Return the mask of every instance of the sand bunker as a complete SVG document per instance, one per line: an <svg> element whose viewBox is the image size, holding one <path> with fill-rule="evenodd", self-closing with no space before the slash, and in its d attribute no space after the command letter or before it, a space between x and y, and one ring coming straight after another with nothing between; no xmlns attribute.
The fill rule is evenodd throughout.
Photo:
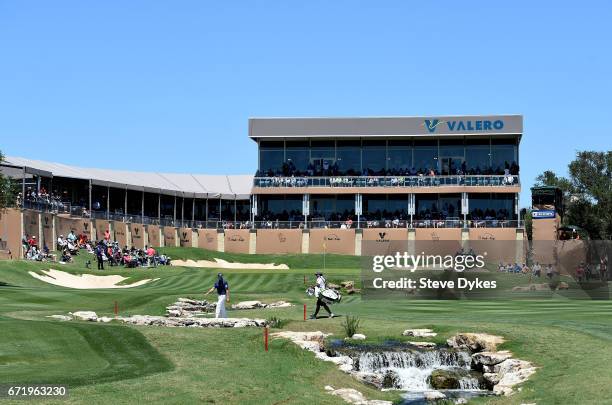
<svg viewBox="0 0 612 405"><path fill-rule="evenodd" d="M59 286L80 289L124 288L128 288L140 286L152 281L158 280L158 278L141 280L131 284L117 285L128 278L119 275L97 276L99 275L86 274L76 275L61 271L51 269L47 270L43 270L43 276L32 271L29 272L30 275L42 281Z"/></svg>
<svg viewBox="0 0 612 405"><path fill-rule="evenodd" d="M285 264L281 264L277 265L272 263L262 264L264 263L248 263L230 262L220 259L215 258L214 261L204 260L172 260L170 265L176 266L210 268L235 269L275 269L286 270L290 268Z"/></svg>

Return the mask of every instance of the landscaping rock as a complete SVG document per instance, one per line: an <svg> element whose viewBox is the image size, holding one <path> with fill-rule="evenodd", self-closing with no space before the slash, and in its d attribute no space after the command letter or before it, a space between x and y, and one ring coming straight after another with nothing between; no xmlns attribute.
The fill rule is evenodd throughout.
<svg viewBox="0 0 612 405"><path fill-rule="evenodd" d="M107 317L99 317L97 320L97 322L100 322L107 323L113 320L113 318Z"/></svg>
<svg viewBox="0 0 612 405"><path fill-rule="evenodd" d="M456 389L460 388L460 380L462 375L456 371L450 370L439 369L432 372L429 378L429 382L433 389Z"/></svg>
<svg viewBox="0 0 612 405"><path fill-rule="evenodd" d="M533 283L535 284L530 284L526 286L516 286L512 288L512 291L518 292L535 291L550 291L551 289L550 285L547 283Z"/></svg>
<svg viewBox="0 0 612 405"><path fill-rule="evenodd" d="M432 342L428 342L412 341L407 342L411 345L422 348L434 348L437 346L436 343Z"/></svg>
<svg viewBox="0 0 612 405"><path fill-rule="evenodd" d="M250 309L263 308L264 304L260 301L243 301L245 302L240 302L231 306L232 309L242 310L245 309Z"/></svg>
<svg viewBox="0 0 612 405"><path fill-rule="evenodd" d="M536 372L536 368L529 362L517 359L508 359L499 364L499 370L496 374L500 377L498 383L493 388L494 393L498 394L509 395L512 393L512 387L525 381L533 374Z"/></svg>
<svg viewBox="0 0 612 405"><path fill-rule="evenodd" d="M283 301L279 301L268 304L267 304L266 308L282 308L291 307L294 305L290 303Z"/></svg>
<svg viewBox="0 0 612 405"><path fill-rule="evenodd" d="M565 282L559 282L557 286L557 289L560 290L565 290L569 289L569 285Z"/></svg>
<svg viewBox="0 0 612 405"><path fill-rule="evenodd" d="M243 301L245 302L240 302L236 304L232 305L232 309L241 310L249 309L266 308L277 308L290 307L294 305L284 301L279 301L267 304L260 301Z"/></svg>
<svg viewBox="0 0 612 405"><path fill-rule="evenodd" d="M331 386L326 386L325 389L332 395L337 396L341 398L346 402L351 404L360 405L392 405L392 402L388 401L378 400L367 400L365 396L360 392L354 389L348 388L335 389Z"/></svg>
<svg viewBox="0 0 612 405"><path fill-rule="evenodd" d="M468 349L473 352L488 351L496 351L497 345L503 343L504 341L503 337L481 333L459 333L447 340L447 344L451 347L461 349Z"/></svg>
<svg viewBox="0 0 612 405"><path fill-rule="evenodd" d="M500 363L512 357L512 354L508 351L490 352L492 351L482 351L484 352L479 352L472 355L472 359L475 363L488 366L492 366Z"/></svg>
<svg viewBox="0 0 612 405"><path fill-rule="evenodd" d="M358 340L365 340L366 338L367 337L363 334L356 333L351 336L351 339Z"/></svg>
<svg viewBox="0 0 612 405"><path fill-rule="evenodd" d="M424 399L428 401L435 401L443 399L446 399L446 395L441 392L437 391L428 391L424 392Z"/></svg>
<svg viewBox="0 0 612 405"><path fill-rule="evenodd" d="M205 300L196 300L188 298L178 298L177 302L173 304L166 307L166 316L171 317L189 317L204 313L211 313L215 312L216 307L216 303L209 302Z"/></svg>
<svg viewBox="0 0 612 405"><path fill-rule="evenodd" d="M98 317L96 313L92 311L79 311L72 313L68 313L71 315L75 318L80 320L91 321L96 321Z"/></svg>
<svg viewBox="0 0 612 405"><path fill-rule="evenodd" d="M235 327L261 327L266 326L267 321L262 319L234 318L170 318L162 316L135 315L128 317L119 317L118 320L122 322L138 325L150 325L155 326L178 327L226 328Z"/></svg>
<svg viewBox="0 0 612 405"><path fill-rule="evenodd" d="M433 332L433 330L429 329L406 329L402 334L403 336L422 337L433 337L437 336L437 333Z"/></svg>
<svg viewBox="0 0 612 405"><path fill-rule="evenodd" d="M485 373L484 372L483 377L489 386L492 387L495 385L499 383L500 377L497 373Z"/></svg>
<svg viewBox="0 0 612 405"><path fill-rule="evenodd" d="M392 370L387 370L384 375L382 381L382 387L380 388L391 389L397 389L401 388L401 380L397 372L396 372Z"/></svg>
<svg viewBox="0 0 612 405"><path fill-rule="evenodd" d="M283 331L281 332L273 333L271 336L274 338L283 338L288 339L302 348L316 353L324 351L323 343L324 339L331 334L326 334L320 331L312 332L301 332Z"/></svg>

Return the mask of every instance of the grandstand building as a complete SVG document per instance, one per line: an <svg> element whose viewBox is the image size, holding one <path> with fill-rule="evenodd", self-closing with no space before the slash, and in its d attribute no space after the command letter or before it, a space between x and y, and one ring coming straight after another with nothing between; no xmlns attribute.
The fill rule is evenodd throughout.
<svg viewBox="0 0 612 405"><path fill-rule="evenodd" d="M17 252L22 235L37 235L52 249L57 235L73 230L98 239L108 229L123 245L196 246L213 250L247 253L329 253L360 254L362 240L449 240L492 239L515 240L523 237L517 204L520 189L519 148L523 128L521 115L493 116L388 117L374 118L254 118L249 120L249 137L258 144L258 165L255 175L213 175L149 173L83 168L13 157L6 158L1 171L21 183L20 210L10 210L2 215L0 236L6 251Z"/></svg>

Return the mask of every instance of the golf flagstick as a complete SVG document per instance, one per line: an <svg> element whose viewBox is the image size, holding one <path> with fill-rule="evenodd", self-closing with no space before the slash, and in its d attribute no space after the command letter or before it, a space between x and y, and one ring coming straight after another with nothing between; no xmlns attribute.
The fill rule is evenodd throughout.
<svg viewBox="0 0 612 405"><path fill-rule="evenodd" d="M326 244L324 241L323 246L323 252L324 250L323 257L323 271L325 271L326 267Z"/></svg>

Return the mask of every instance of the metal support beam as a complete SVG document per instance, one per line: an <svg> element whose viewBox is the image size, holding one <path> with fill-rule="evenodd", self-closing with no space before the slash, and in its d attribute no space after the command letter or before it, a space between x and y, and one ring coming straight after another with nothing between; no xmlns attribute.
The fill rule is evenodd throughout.
<svg viewBox="0 0 612 405"><path fill-rule="evenodd" d="M158 196L158 222L162 221L161 220L161 193L159 193Z"/></svg>
<svg viewBox="0 0 612 405"><path fill-rule="evenodd" d="M143 189L142 193L141 202L141 223L144 223L144 217L145 199L145 193Z"/></svg>
<svg viewBox="0 0 612 405"><path fill-rule="evenodd" d="M177 198L175 194L174 198L173 211L173 221L176 222L176 212Z"/></svg>

